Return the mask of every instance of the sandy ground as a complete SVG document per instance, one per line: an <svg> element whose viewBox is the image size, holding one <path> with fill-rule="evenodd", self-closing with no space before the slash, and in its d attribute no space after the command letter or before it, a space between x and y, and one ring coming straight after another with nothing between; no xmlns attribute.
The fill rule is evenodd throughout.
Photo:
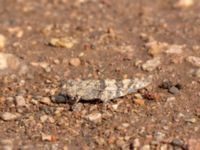
<svg viewBox="0 0 200 150"><path fill-rule="evenodd" d="M183 149L200 150L200 95L199 91L200 65L200 2L196 0L96 0L42 0L38 1L32 0L0 0L0 101L0 149L7 150L17 149L28 150L32 149L67 150L79 150L102 149L125 150L134 149L149 150L153 149L160 150L179 150ZM112 100L108 103L94 102L82 102L78 103L75 110L69 111L70 106L63 95L63 86L68 79L114 79L119 80L153 76L151 84L143 89L129 95Z"/></svg>

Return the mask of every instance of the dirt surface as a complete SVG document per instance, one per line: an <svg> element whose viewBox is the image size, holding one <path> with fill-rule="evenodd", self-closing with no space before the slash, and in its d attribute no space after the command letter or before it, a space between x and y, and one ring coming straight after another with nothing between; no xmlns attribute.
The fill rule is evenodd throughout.
<svg viewBox="0 0 200 150"><path fill-rule="evenodd" d="M29 149L75 150L106 149L121 150L138 149L146 150L155 149L185 149L196 150L200 149L200 95L199 91L200 65L200 2L197 0L190 4L183 4L175 0L43 0L0 0L0 49L1 53L0 62L0 149L8 150L13 149ZM61 103L63 99L62 94L55 103L52 97L61 93L63 85L67 79L128 79L151 75L154 79L148 87L130 95L104 103L95 102L91 103L79 102L74 111L69 111L69 104ZM3 58L7 58L8 65L5 66ZM3 54L13 54L8 56Z"/></svg>

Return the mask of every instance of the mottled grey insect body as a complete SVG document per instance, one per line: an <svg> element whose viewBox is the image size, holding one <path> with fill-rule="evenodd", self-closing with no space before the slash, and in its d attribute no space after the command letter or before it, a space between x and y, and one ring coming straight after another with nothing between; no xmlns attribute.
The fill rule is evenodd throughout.
<svg viewBox="0 0 200 150"><path fill-rule="evenodd" d="M73 99L78 98L89 101L97 99L101 100L102 102L106 102L112 99L118 98L134 92L137 91L137 90L145 87L151 83L151 77L147 77L149 78L140 78L128 79L120 80L120 81L112 79L98 80L91 79L87 80L69 80L66 82L64 90L66 91L67 95Z"/></svg>

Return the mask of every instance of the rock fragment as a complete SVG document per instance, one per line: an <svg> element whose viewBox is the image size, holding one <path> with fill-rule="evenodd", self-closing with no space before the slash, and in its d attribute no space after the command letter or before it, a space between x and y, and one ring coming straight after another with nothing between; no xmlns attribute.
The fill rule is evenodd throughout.
<svg viewBox="0 0 200 150"><path fill-rule="evenodd" d="M189 56L186 60L193 65L197 67L200 67L200 57L193 56Z"/></svg>
<svg viewBox="0 0 200 150"><path fill-rule="evenodd" d="M184 147L184 142L180 139L176 138L171 141L171 145L182 148Z"/></svg>
<svg viewBox="0 0 200 150"><path fill-rule="evenodd" d="M145 105L145 103L144 99L142 99L136 98L138 99L134 99L134 103L138 105L142 105L141 106Z"/></svg>
<svg viewBox="0 0 200 150"><path fill-rule="evenodd" d="M181 45L173 45L169 46L165 52L165 53L170 54L181 54L183 51L183 47L185 46Z"/></svg>
<svg viewBox="0 0 200 150"><path fill-rule="evenodd" d="M154 70L161 64L160 57L156 57L147 61L142 65L142 69L146 71L150 72Z"/></svg>
<svg viewBox="0 0 200 150"><path fill-rule="evenodd" d="M168 45L167 43L157 41L153 39L152 39L147 43L145 44L146 48L147 46L148 52L151 56L156 56L160 54L165 50Z"/></svg>
<svg viewBox="0 0 200 150"><path fill-rule="evenodd" d="M134 139L133 143L133 147L136 149L140 147L141 145L140 141L137 137L136 139Z"/></svg>
<svg viewBox="0 0 200 150"><path fill-rule="evenodd" d="M175 7L180 8L186 8L190 7L194 4L194 0L179 0L175 5Z"/></svg>
<svg viewBox="0 0 200 150"><path fill-rule="evenodd" d="M192 71L192 75L195 77L200 78L200 69L199 69Z"/></svg>
<svg viewBox="0 0 200 150"><path fill-rule="evenodd" d="M143 145L140 150L151 150L151 149L150 145Z"/></svg>
<svg viewBox="0 0 200 150"><path fill-rule="evenodd" d="M80 59L78 58L71 58L69 61L69 63L71 66L78 67L81 63Z"/></svg>
<svg viewBox="0 0 200 150"><path fill-rule="evenodd" d="M158 131L154 133L154 138L158 141L160 142L161 141L165 138L166 135L164 135L166 134Z"/></svg>
<svg viewBox="0 0 200 150"><path fill-rule="evenodd" d="M171 86L173 87L170 87L168 91L170 92L168 93L175 94L179 93L179 89L175 86Z"/></svg>
<svg viewBox="0 0 200 150"><path fill-rule="evenodd" d="M30 64L35 67L41 67L41 68L45 70L43 71L50 72L51 71L51 67L50 64L44 61L42 62L31 62Z"/></svg>
<svg viewBox="0 0 200 150"><path fill-rule="evenodd" d="M57 137L53 135L47 134L42 133L41 135L42 141L44 141L55 142L57 139Z"/></svg>
<svg viewBox="0 0 200 150"><path fill-rule="evenodd" d="M62 37L64 38L52 38L49 43L51 46L57 47L68 48L72 48L76 42L76 40L72 38L66 37Z"/></svg>
<svg viewBox="0 0 200 150"><path fill-rule="evenodd" d="M26 65L17 57L12 54L6 53L0 53L0 75L6 75L12 72L13 73L17 73L22 74L26 73L28 69Z"/></svg>
<svg viewBox="0 0 200 150"><path fill-rule="evenodd" d="M16 106L21 107L26 106L26 102L24 97L22 96L16 96L15 101Z"/></svg>
<svg viewBox="0 0 200 150"><path fill-rule="evenodd" d="M179 93L182 88L183 88L181 84L179 83L174 84L170 81L166 80L167 81L163 81L163 82L159 87L163 89L167 89L169 93L174 94L175 94Z"/></svg>
<svg viewBox="0 0 200 150"><path fill-rule="evenodd" d="M19 113L15 113L5 112L1 114L0 117L1 119L5 121L9 121L17 119L21 116Z"/></svg>
<svg viewBox="0 0 200 150"><path fill-rule="evenodd" d="M62 103L66 103L67 101L67 100L66 96L60 94L60 95L53 96L51 99L52 102L54 103L58 103L58 104Z"/></svg>
<svg viewBox="0 0 200 150"><path fill-rule="evenodd" d="M40 103L48 105L51 105L51 101L49 97L44 97L40 99Z"/></svg>
<svg viewBox="0 0 200 150"><path fill-rule="evenodd" d="M96 113L88 114L90 115L86 116L87 119L93 122L100 122L102 119L102 114L97 112Z"/></svg>

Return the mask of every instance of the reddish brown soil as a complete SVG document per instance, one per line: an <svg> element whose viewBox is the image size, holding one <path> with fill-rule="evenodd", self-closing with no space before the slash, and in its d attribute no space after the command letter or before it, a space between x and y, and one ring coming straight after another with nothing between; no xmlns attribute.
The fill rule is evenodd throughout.
<svg viewBox="0 0 200 150"><path fill-rule="evenodd" d="M0 140L8 139L15 149L81 149L85 150L94 149L133 149L136 139L140 140L140 147L147 145L154 149L166 146L169 148L186 149L191 139L200 140L200 106L199 79L190 75L191 69L198 68L186 61L188 56L200 56L199 46L200 38L200 2L195 1L195 5L188 8L174 8L175 0L85 0L81 4L79 0L33 0L0 0L0 33L6 36L8 42L2 52L11 53L21 58L29 67L28 73L22 76L9 75L1 77L0 98L0 112L19 112L22 116L16 120L6 121L0 120ZM159 95L158 99L149 100L145 97L145 105L134 104L134 97L124 97L105 104L99 103L81 103L76 111L69 111L67 104L57 104L53 103L45 104L39 102L44 97L50 97L60 92L62 83L69 78L77 78L86 79L90 78L101 79L109 78L116 79L130 78L152 74L153 78L152 84L146 90L151 93ZM165 42L169 44L185 45L182 53L174 56L164 53L160 54L162 64L156 69L149 72L135 65L138 59L143 63L152 58L145 46L147 42L146 38L161 42ZM77 41L72 48L53 47L48 44L51 38L59 38L62 37L71 37ZM174 84L180 83L183 88L176 94L171 94L158 86L165 80L169 80ZM17 107L13 101L7 101L8 97L14 97L21 93L27 102L27 107ZM31 62L47 62L52 70L46 71L40 67L34 67ZM89 121L87 115L101 113L101 119L97 121ZM82 62L76 66L69 64L70 58L77 58ZM43 122L40 117L47 114L48 119ZM160 141L158 134L164 134ZM45 140L44 135L52 136ZM118 109L113 108L117 103ZM19 84L24 80L25 84ZM20 32L24 33L20 37Z"/></svg>

